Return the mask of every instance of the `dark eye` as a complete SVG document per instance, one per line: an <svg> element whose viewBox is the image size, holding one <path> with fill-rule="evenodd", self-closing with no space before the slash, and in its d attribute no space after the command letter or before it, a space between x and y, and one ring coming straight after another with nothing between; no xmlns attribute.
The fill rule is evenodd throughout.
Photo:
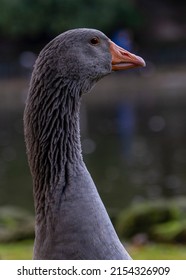
<svg viewBox="0 0 186 280"><path fill-rule="evenodd" d="M99 44L99 38L95 37L93 37L90 41L90 42L92 45L96 45Z"/></svg>

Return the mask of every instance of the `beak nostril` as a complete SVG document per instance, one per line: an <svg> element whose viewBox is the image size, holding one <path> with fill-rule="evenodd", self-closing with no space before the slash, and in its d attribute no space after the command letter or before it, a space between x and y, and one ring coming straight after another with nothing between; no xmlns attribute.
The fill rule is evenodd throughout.
<svg viewBox="0 0 186 280"><path fill-rule="evenodd" d="M122 51L121 51L122 55L129 57L131 56L126 52Z"/></svg>

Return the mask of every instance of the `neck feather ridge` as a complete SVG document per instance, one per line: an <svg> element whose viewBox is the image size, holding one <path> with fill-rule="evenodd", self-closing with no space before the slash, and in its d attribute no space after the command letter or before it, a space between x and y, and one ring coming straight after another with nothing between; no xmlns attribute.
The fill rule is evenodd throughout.
<svg viewBox="0 0 186 280"><path fill-rule="evenodd" d="M42 81L32 81L25 111L24 121L25 123L25 138L29 163L33 179L36 212L40 213L42 208L46 212L48 208L47 199L54 197L55 190L60 188L61 196L68 184L69 175L70 169L75 171L77 165L82 163L82 159L80 139L79 123L80 93L75 91L74 85L65 85L60 83L61 79L56 78L47 87Z"/></svg>

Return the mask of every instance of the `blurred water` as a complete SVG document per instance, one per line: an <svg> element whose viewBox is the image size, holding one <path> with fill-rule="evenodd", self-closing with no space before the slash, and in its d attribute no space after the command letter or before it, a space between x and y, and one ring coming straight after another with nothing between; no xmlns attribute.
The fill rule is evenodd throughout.
<svg viewBox="0 0 186 280"><path fill-rule="evenodd" d="M186 115L185 110L186 102L179 104L173 103L158 105L159 104L152 105L150 109L145 103L136 105L135 109L126 116L126 111L121 117L121 112L118 117L118 107L104 108L96 109L96 112L92 112L89 117L92 123L91 127L94 127L89 136L96 146L94 152L85 156L85 158L101 193L109 209L113 212L125 207L133 203L140 202L148 199L155 200L163 197L166 198L186 194L186 144ZM128 125L124 125L121 129L121 118L125 117L123 124L128 116L133 119L128 121ZM125 103L122 110L126 110L126 105ZM121 103L118 105L121 111ZM94 122L98 124L97 126L93 125Z"/></svg>
<svg viewBox="0 0 186 280"><path fill-rule="evenodd" d="M185 90L181 87L182 81L177 82L169 78L169 83L166 89L166 80L164 76L165 83L159 84L159 91L157 91L157 85L152 88L153 84L149 82L149 78L136 76L125 78L121 75L113 78L111 82L116 85L112 90L107 78L83 101L81 116L82 140L84 159L101 195L106 206L113 215L121 209L131 204L148 199L154 200L163 197L177 196L186 194L186 115L185 111L186 101ZM23 86L13 81L7 81L7 85L13 84L7 89L6 81L3 81L4 88L0 82L0 183L0 205L17 205L33 212L32 184L25 153L22 119L25 95ZM132 79L136 84L126 83ZM11 97L5 102L5 95ZM125 94L121 91L125 90Z"/></svg>
<svg viewBox="0 0 186 280"><path fill-rule="evenodd" d="M25 151L23 134L22 115L22 110L6 110L6 112L0 112L0 205L15 205L31 210L33 209L31 179L27 165Z"/></svg>

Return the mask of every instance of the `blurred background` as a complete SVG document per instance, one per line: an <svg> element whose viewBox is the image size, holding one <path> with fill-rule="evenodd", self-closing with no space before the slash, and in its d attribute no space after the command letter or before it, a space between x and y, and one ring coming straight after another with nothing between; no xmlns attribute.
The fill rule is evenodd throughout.
<svg viewBox="0 0 186 280"><path fill-rule="evenodd" d="M146 68L125 71L121 73L114 73L100 81L91 93L84 97L81 113L81 130L84 159L121 239L128 240L129 250L134 258L141 259L145 258L154 259L170 258L175 259L186 259L186 198L186 51L186 2L179 0L101 0L37 0L0 0L0 258L31 258L33 231L33 218L34 212L32 192L32 183L26 159L23 130L23 113L33 64L39 52L49 41L62 32L68 29L82 27L95 28L101 30L117 44L143 57L147 64ZM28 239L30 241L14 242Z"/></svg>

